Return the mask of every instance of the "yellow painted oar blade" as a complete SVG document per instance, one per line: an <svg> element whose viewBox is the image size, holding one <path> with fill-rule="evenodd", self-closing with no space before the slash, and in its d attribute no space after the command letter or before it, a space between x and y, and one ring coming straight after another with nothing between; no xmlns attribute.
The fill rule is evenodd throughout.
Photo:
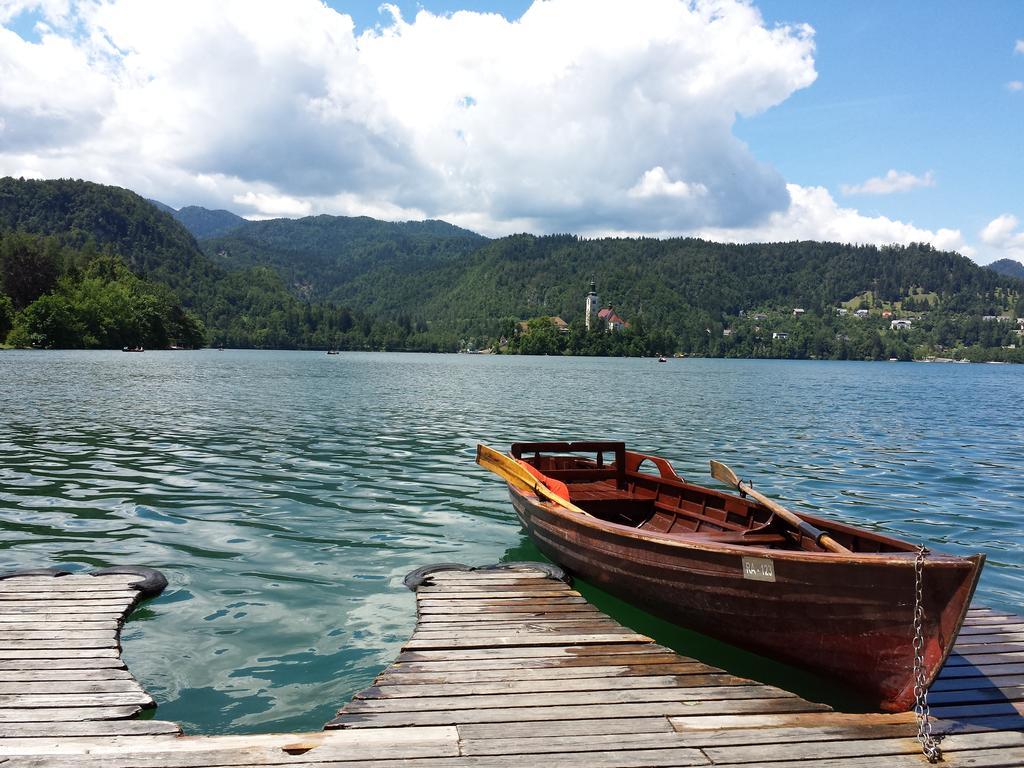
<svg viewBox="0 0 1024 768"><path fill-rule="evenodd" d="M481 466L493 472L518 488L531 491L552 501L568 510L585 515L590 514L549 489L513 459L482 444L478 444L476 462Z"/></svg>

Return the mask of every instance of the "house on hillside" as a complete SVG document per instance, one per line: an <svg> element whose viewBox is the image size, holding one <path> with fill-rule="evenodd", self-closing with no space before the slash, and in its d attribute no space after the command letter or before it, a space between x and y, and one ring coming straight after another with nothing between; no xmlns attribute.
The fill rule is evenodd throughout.
<svg viewBox="0 0 1024 768"><path fill-rule="evenodd" d="M789 334L785 332L773 332L772 337L773 340L779 340L784 341L789 339Z"/></svg>
<svg viewBox="0 0 1024 768"><path fill-rule="evenodd" d="M605 323L607 330L612 332L624 330L629 327L629 323L624 320L614 312L612 306L598 311L598 319Z"/></svg>
<svg viewBox="0 0 1024 768"><path fill-rule="evenodd" d="M866 318L870 315L869 310L865 309L857 309L854 314L858 318Z"/></svg>
<svg viewBox="0 0 1024 768"><path fill-rule="evenodd" d="M805 314L805 310L802 308L793 308L792 313L793 317L799 318Z"/></svg>
<svg viewBox="0 0 1024 768"><path fill-rule="evenodd" d="M891 330L899 330L910 329L912 326L912 321L909 319L896 319L891 321L890 326Z"/></svg>

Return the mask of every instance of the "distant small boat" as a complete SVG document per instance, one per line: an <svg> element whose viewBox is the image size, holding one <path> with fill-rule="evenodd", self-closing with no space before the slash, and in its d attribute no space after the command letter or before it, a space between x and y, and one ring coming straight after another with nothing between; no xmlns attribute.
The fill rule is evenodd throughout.
<svg viewBox="0 0 1024 768"><path fill-rule="evenodd" d="M341 353L337 350L330 349L327 351L327 355L338 355Z"/></svg>
<svg viewBox="0 0 1024 768"><path fill-rule="evenodd" d="M130 347L126 346L122 348L122 352L145 352L144 348L142 346L134 347Z"/></svg>
<svg viewBox="0 0 1024 768"><path fill-rule="evenodd" d="M663 363L667 362L667 358L663 356L660 356L658 362Z"/></svg>

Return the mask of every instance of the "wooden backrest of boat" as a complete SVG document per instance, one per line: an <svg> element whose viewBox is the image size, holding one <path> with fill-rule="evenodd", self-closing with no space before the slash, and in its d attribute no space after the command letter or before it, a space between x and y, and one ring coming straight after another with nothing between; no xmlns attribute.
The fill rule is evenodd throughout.
<svg viewBox="0 0 1024 768"><path fill-rule="evenodd" d="M626 451L624 442L604 441L579 441L577 442L535 442L513 443L510 449L514 458L523 459L524 453L532 453L534 457L528 462L548 476L566 483L585 483L613 479L617 488L625 490L627 486L626 467ZM580 466L579 460L571 456L546 456L542 454L570 454L573 453L596 453L596 460L588 466ZM611 453L615 456L613 464L605 464L605 453Z"/></svg>

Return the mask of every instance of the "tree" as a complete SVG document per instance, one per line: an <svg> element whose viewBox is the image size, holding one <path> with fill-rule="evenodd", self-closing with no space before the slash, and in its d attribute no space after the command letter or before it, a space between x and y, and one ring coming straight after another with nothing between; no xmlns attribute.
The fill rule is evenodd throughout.
<svg viewBox="0 0 1024 768"><path fill-rule="evenodd" d="M16 232L5 234L0 242L0 275L3 290L11 299L16 309L22 309L53 288L59 275L59 247L51 240Z"/></svg>

